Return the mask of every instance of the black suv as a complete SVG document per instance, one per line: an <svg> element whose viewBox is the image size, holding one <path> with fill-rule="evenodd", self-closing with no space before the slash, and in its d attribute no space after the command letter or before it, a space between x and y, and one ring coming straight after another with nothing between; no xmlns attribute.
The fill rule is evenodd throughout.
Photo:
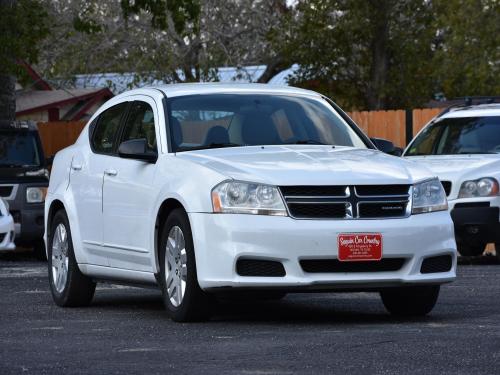
<svg viewBox="0 0 500 375"><path fill-rule="evenodd" d="M49 175L47 167L50 161L46 160L44 154L36 123L29 121L4 122L0 123L0 196L8 202L10 207L10 212L14 218L16 234L16 245L34 248L35 254L40 260L45 258L45 248L43 240L44 228L44 203L49 181Z"/></svg>

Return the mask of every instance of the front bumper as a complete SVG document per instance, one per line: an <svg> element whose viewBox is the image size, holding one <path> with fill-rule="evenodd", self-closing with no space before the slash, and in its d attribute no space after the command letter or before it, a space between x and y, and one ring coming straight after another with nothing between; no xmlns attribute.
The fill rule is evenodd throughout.
<svg viewBox="0 0 500 375"><path fill-rule="evenodd" d="M201 288L205 290L224 288L267 288L290 289L350 289L367 290L375 288L417 284L440 284L452 281L456 278L456 246L452 221L448 212L443 211L428 214L414 215L404 219L368 220L297 220L287 217L275 217L251 215L190 213L189 216L192 229L196 258L198 280ZM370 232L381 233L383 237L383 258L404 258L404 264L398 271L380 272L309 273L304 271L300 264L301 259L336 259L338 251L337 246L337 236L341 233L357 233L365 233ZM280 261L287 274L282 277L270 277L240 276L236 271L236 263L239 258ZM450 255L452 263L451 268L448 272L428 273L421 273L422 261L426 258L441 255Z"/></svg>
<svg viewBox="0 0 500 375"><path fill-rule="evenodd" d="M42 239L44 234L44 203L37 203L35 204L25 204L20 207L11 205L10 211L14 219L14 222L16 234L16 243L23 245L28 245Z"/></svg>
<svg viewBox="0 0 500 375"><path fill-rule="evenodd" d="M499 207L500 199L496 198L486 200L477 198L478 199L457 200L450 202L450 213L454 223L455 233L459 242L464 242L470 246L481 246L487 243L500 243L500 211Z"/></svg>
<svg viewBox="0 0 500 375"><path fill-rule="evenodd" d="M14 243L15 233L14 224L13 220L11 216L0 216L0 250L15 250L16 247Z"/></svg>

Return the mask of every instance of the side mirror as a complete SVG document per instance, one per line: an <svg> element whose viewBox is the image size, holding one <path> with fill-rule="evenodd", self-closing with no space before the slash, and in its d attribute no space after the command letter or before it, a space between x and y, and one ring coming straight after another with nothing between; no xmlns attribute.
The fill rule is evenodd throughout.
<svg viewBox="0 0 500 375"><path fill-rule="evenodd" d="M401 156L402 152L402 149L398 147L395 147L393 143L390 141L384 139L378 138L370 138L370 139L376 147L379 150L385 153L397 156Z"/></svg>
<svg viewBox="0 0 500 375"><path fill-rule="evenodd" d="M118 153L121 158L133 159L145 161L151 163L156 163L158 156L156 152L148 151L147 146L147 141L144 137L140 139L136 139L125 141L121 143L118 149Z"/></svg>

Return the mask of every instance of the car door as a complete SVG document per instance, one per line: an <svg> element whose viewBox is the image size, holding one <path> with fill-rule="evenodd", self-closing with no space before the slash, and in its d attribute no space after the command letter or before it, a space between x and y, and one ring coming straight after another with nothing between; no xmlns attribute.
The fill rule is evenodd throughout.
<svg viewBox="0 0 500 375"><path fill-rule="evenodd" d="M90 127L90 137L89 144L79 149L73 157L71 164L70 188L74 197L74 201L82 246L86 255L88 264L109 266L108 258L102 246L103 240L103 224L102 201L103 175L107 165L111 160L115 159L114 152L122 119L125 115L128 103L124 102L111 107L100 114Z"/></svg>
<svg viewBox="0 0 500 375"><path fill-rule="evenodd" d="M154 249L154 230L155 220L154 205L156 196L153 182L157 165L153 163L134 159L117 157L113 159L104 173L103 192L104 245L112 267L142 271L152 271L150 252ZM138 139L147 139L148 152L157 153L157 142L159 138L158 119L158 108L154 100L145 96L136 97L131 105L121 133L120 142Z"/></svg>

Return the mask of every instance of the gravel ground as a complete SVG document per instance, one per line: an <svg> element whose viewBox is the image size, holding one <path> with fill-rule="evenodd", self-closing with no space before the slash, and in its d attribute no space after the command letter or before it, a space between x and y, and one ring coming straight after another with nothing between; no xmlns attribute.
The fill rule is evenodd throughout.
<svg viewBox="0 0 500 375"><path fill-rule="evenodd" d="M48 287L45 264L31 259L28 253L0 253L0 374L37 373L55 374L60 373L123 374L143 373L262 374L322 373L383 374L500 374L500 267L489 257L461 260L458 281L443 287L438 305L429 317L418 319L396 319L388 315L376 294L291 294L280 302L241 303L221 304L212 320L204 323L182 324L171 322L164 312L159 291L106 284L99 284L93 304L87 308L62 309L54 305Z"/></svg>

